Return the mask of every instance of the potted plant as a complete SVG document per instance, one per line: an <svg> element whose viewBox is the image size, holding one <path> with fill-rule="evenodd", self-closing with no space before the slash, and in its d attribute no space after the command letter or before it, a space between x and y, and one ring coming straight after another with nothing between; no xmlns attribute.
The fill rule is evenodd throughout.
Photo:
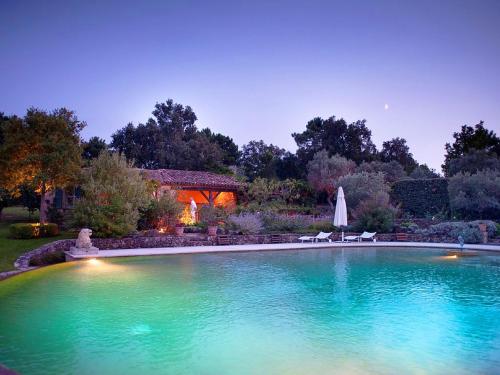
<svg viewBox="0 0 500 375"><path fill-rule="evenodd" d="M209 236L215 236L217 233L218 226L220 222L224 220L224 211L222 207L216 207L208 205L204 205L200 211L200 215L201 221L207 225L207 231Z"/></svg>
<svg viewBox="0 0 500 375"><path fill-rule="evenodd" d="M178 236L182 236L184 233L184 224L182 222L178 221L175 226L175 234Z"/></svg>

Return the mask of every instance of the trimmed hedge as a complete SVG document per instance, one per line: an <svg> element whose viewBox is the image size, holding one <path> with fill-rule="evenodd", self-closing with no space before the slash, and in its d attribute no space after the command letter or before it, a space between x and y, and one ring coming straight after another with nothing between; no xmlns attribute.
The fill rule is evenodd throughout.
<svg viewBox="0 0 500 375"><path fill-rule="evenodd" d="M421 218L450 212L449 211L448 181L442 178L433 179L401 180L394 183L392 187L391 196L394 202L400 205L402 212L416 217Z"/></svg>
<svg viewBox="0 0 500 375"><path fill-rule="evenodd" d="M57 224L52 223L42 224L20 223L16 223L9 226L10 237L16 239L28 239L44 237L51 237L59 235L59 229Z"/></svg>

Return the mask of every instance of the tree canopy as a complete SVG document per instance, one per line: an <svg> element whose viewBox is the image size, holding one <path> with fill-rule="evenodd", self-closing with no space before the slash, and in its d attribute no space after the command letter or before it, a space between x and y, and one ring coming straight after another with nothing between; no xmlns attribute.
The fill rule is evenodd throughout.
<svg viewBox="0 0 500 375"><path fill-rule="evenodd" d="M85 160L89 160L97 158L102 151L107 150L108 147L104 139L94 136L87 141L82 144L83 148L82 157Z"/></svg>
<svg viewBox="0 0 500 375"><path fill-rule="evenodd" d="M3 125L3 134L4 140L0 147L0 178L4 188L16 193L21 185L28 185L37 190L42 196L40 215L41 222L46 221L45 196L47 191L60 187L65 187L76 182L80 172L81 161L80 133L86 124L80 121L73 112L64 108L54 110L50 113L39 109L29 108L23 119L12 115Z"/></svg>
<svg viewBox="0 0 500 375"><path fill-rule="evenodd" d="M376 159L377 151L375 146L371 139L371 131L367 128L365 120L357 121L348 125L344 118L337 119L333 116L325 120L319 117L314 118L307 123L305 132L291 134L298 146L297 156L303 166L313 159L314 155L321 150L326 150L329 156L336 154L354 161L358 164L364 161L371 161Z"/></svg>
<svg viewBox="0 0 500 375"><path fill-rule="evenodd" d="M243 146L239 164L245 175L252 181L258 177L265 178L277 178L277 168L280 161L285 155L285 150L273 145L273 144L268 145L261 140L259 141L252 141Z"/></svg>
<svg viewBox="0 0 500 375"><path fill-rule="evenodd" d="M205 128L200 132L203 134L213 143L217 144L223 152L223 164L228 166L232 166L236 165L241 154L238 147L235 143L232 138L221 134L212 132L209 128Z"/></svg>
<svg viewBox="0 0 500 375"><path fill-rule="evenodd" d="M450 160L448 164L448 174L450 177L463 172L475 173L484 170L500 170L500 157L493 153L489 153L485 150L477 150L473 149L464 155Z"/></svg>
<svg viewBox="0 0 500 375"><path fill-rule="evenodd" d="M341 177L353 172L355 168L355 163L339 155L328 156L328 153L325 149L315 154L312 160L308 164L307 168L308 172L307 178L309 183L314 190L318 192L322 192L326 193L328 202L333 211L334 208L333 203L333 198L337 188L337 180Z"/></svg>
<svg viewBox="0 0 500 375"><path fill-rule="evenodd" d="M405 139L403 138L397 137L383 143L382 149L380 153L380 157L383 162L388 162L395 161L402 165L406 172L410 173L416 168L418 164L413 157L413 155L410 151Z"/></svg>
<svg viewBox="0 0 500 375"><path fill-rule="evenodd" d="M445 161L442 168L446 176L450 176L450 164L452 160L460 158L474 151L482 150L484 154L494 157L500 157L500 138L492 131L485 128L483 120L473 127L465 125L462 126L460 132L453 133L454 143L446 143L445 148L446 152L445 157Z"/></svg>
<svg viewBox="0 0 500 375"><path fill-rule="evenodd" d="M228 166L233 165L238 157L238 148L231 138L219 134L215 134L207 129L199 131L196 125L197 118L191 107L175 103L170 99L163 103L157 103L152 113L153 117L144 124L139 124L135 126L131 123L113 134L110 146L114 149L122 153L138 167L147 169L164 168L193 170L226 171Z"/></svg>

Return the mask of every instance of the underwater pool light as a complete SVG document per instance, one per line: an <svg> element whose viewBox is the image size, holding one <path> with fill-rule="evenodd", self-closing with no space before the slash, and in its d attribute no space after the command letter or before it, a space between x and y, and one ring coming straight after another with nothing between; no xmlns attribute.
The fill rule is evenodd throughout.
<svg viewBox="0 0 500 375"><path fill-rule="evenodd" d="M95 258L90 258L88 261L89 264L94 265L100 265L101 263L101 261Z"/></svg>

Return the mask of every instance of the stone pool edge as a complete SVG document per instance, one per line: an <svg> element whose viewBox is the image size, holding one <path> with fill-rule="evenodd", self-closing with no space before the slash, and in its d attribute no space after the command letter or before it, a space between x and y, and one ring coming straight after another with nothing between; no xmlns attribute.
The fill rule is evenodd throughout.
<svg viewBox="0 0 500 375"><path fill-rule="evenodd" d="M118 249L100 250L99 254L89 255L75 255L67 254L67 260L75 261L93 258L127 257L138 256L175 255L183 254L226 253L260 251L273 251L300 250L328 248L349 248L378 247L382 246L387 247L435 248L440 249L460 250L459 244L445 243L413 242L379 242L347 242L295 243L265 244L227 245L201 246L167 247L150 248ZM25 272L40 268L41 267L19 267L20 263L19 259L27 256L36 253L40 249L36 249L21 256L15 263L16 269L0 273L0 281ZM492 245L466 244L463 249L468 250L500 252L500 245Z"/></svg>
<svg viewBox="0 0 500 375"><path fill-rule="evenodd" d="M174 247L154 248L119 249L107 250L100 250L98 254L89 254L73 255L66 252L67 259L71 260L79 260L93 258L101 258L162 255L194 254L209 253L230 253L260 251L272 251L301 250L331 248L351 248L392 247L397 248L401 247L449 249L450 250L460 250L460 246L456 244L446 243L401 242L353 242L349 243L333 242L323 242L319 243L297 243L263 244L231 245ZM470 250L500 252L500 246L496 245L478 245L472 244L464 246L464 250Z"/></svg>

